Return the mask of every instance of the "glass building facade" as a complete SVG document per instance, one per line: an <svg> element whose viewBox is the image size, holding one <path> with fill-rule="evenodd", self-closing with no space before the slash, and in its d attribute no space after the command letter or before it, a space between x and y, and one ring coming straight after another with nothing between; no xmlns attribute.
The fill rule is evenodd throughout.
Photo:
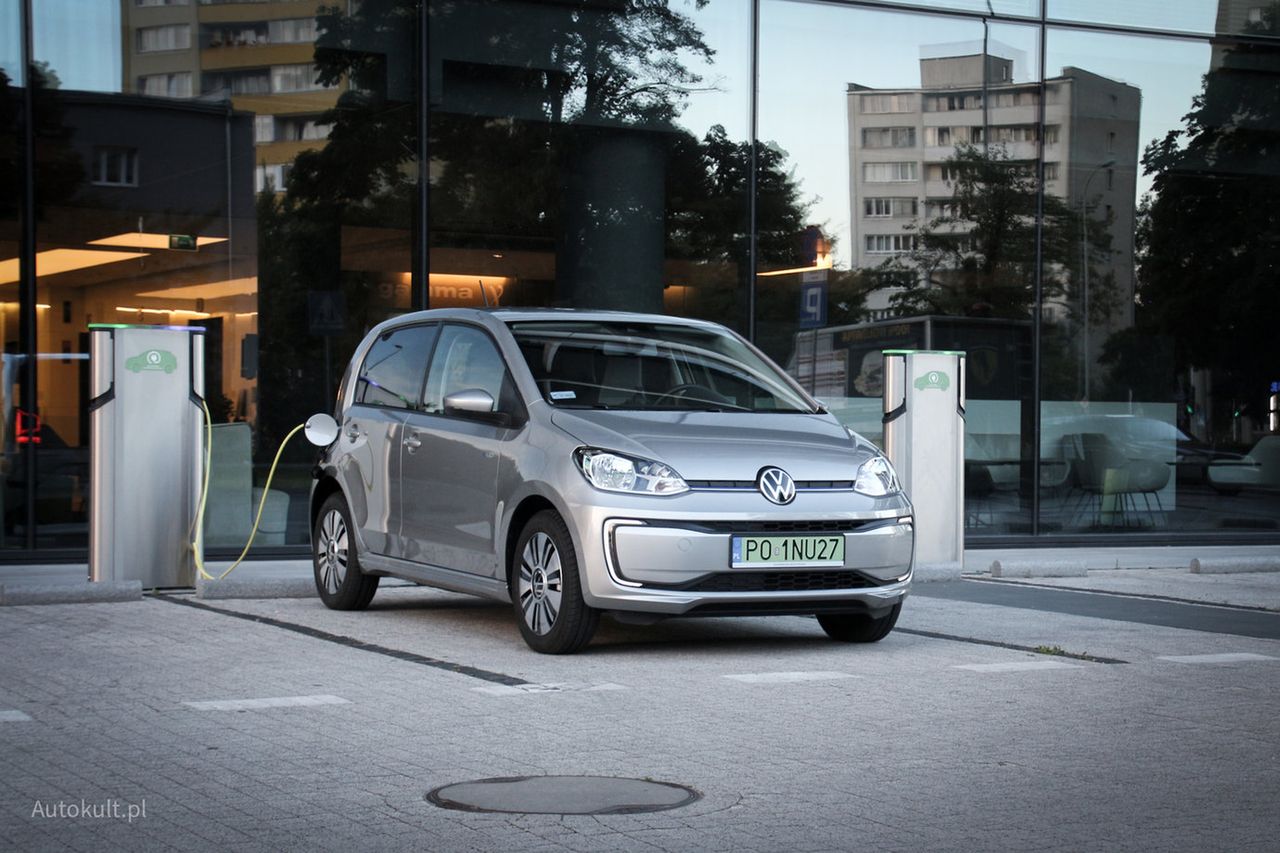
<svg viewBox="0 0 1280 853"><path fill-rule="evenodd" d="M84 559L88 525L88 323L194 324L207 328L205 385L215 423L207 546L234 550L247 536L268 466L286 432L312 412L329 410L349 355L370 326L395 314L429 307L497 305L622 309L716 319L752 339L855 430L881 438L880 350L914 346L967 352L966 523L969 544L1280 542L1280 33L1280 4L1269 0L935 0L931 2L719 0L0 0L0 403L0 560ZM268 495L257 552L305 550L312 449L290 445Z"/></svg>

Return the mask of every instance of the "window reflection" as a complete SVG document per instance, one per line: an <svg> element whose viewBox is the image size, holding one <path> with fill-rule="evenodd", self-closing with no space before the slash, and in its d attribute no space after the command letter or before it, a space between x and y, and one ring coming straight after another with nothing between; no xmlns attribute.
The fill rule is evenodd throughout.
<svg viewBox="0 0 1280 853"><path fill-rule="evenodd" d="M1003 532L1027 530L1030 523L1029 461L1023 449L1031 414L1030 349L1037 266L1035 219L1039 200L1040 102L1035 30L959 19L897 14L776 0L762 6L761 136L791 154L807 225L794 239L820 234L807 269L768 269L760 276L760 303L772 299L772 311L762 314L760 341L847 424L876 441L881 437L883 349L922 348L966 350L968 355L970 528ZM1063 120L1055 118L1045 138L1056 140ZM1057 200L1054 215L1070 218L1068 205Z"/></svg>
<svg viewBox="0 0 1280 853"><path fill-rule="evenodd" d="M1271 383L1276 380L1273 320L1280 308L1267 268L1277 262L1275 241L1264 237L1280 231L1270 211L1278 173L1265 152L1274 150L1280 51L1263 43L1213 43L1050 31L1050 60L1089 67L1142 87L1141 115L1120 114L1122 104L1103 104L1099 121L1128 120L1099 146L1073 157L1070 166L1079 187L1077 214L1092 232L1104 225L1114 236L1107 253L1095 252L1081 265L1077 317L1060 340L1046 339L1043 458L1068 460L1074 471L1044 508L1049 529L1103 531L1274 529L1280 519L1279 481L1271 475L1279 446L1269 423ZM1045 240L1060 240L1067 231L1056 228ZM1140 165L1130 161L1133 148L1141 150ZM1133 296L1122 283L1133 277Z"/></svg>
<svg viewBox="0 0 1280 853"><path fill-rule="evenodd" d="M709 317L746 333L859 432L880 437L883 348L926 347L968 352L967 519L972 534L1273 530L1280 521L1274 328L1276 125L1280 6L1268 0L1147 4L1048 2L1048 17L1164 30L1162 38L1050 27L1042 82L1038 0L934 0L891 4L761 0L757 136L751 134L751 4L670 2L569 4L492 0L365 0L359 3L51 0L35 4L37 189L36 404L23 411L16 390L27 360L18 325L19 171L7 163L0 195L0 339L4 344L4 538L9 547L26 542L25 489L35 488L40 547L83 546L87 508L84 331L87 321L205 325L210 405L238 460L269 461L282 435L308 413L329 409L339 373L365 329L411 308L494 304L616 308ZM308 452L298 448L270 495L272 542L305 542ZM18 151L18 25L0 26L0 134ZM428 77L420 81L417 33L424 7L431 13ZM39 438L34 477L24 459Z"/></svg>
<svg viewBox="0 0 1280 853"><path fill-rule="evenodd" d="M430 305L482 305L486 294L499 304L614 308L712 317L742 329L747 323L748 207L751 150L748 143L749 65L749 5L660 3L561 5L470 0L436 6L431 20L430 209Z"/></svg>

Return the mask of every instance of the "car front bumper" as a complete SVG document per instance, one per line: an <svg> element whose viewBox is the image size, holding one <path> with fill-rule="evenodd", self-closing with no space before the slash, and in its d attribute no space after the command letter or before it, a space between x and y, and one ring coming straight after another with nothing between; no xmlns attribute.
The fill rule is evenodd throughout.
<svg viewBox="0 0 1280 853"><path fill-rule="evenodd" d="M756 492L697 492L669 498L619 496L602 504L600 491L592 491L571 509L572 526L582 566L585 602L598 609L668 616L832 612L884 612L907 596L911 581L914 547L914 525L911 506L904 496L874 499L848 492L803 493L788 507L772 506ZM736 535L794 536L822 534L844 536L844 562L837 565L734 568L730 566L731 539Z"/></svg>

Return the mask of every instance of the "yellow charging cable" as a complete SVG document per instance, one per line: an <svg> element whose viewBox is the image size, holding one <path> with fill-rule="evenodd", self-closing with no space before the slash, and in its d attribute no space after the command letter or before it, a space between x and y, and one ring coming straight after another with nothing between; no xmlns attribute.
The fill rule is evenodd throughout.
<svg viewBox="0 0 1280 853"><path fill-rule="evenodd" d="M208 493L209 482L211 478L212 430L211 414L205 402L201 399L201 407L204 415L205 429L205 447L203 471L203 481L195 519L194 532L191 544L197 569L201 577L209 581L222 580L243 562L256 536L269 493L270 487L284 449L293 436L306 427L305 422L294 427L282 440L270 468L262 493L248 540L240 554L230 566L220 574L215 576L206 570L202 556L203 525Z"/></svg>

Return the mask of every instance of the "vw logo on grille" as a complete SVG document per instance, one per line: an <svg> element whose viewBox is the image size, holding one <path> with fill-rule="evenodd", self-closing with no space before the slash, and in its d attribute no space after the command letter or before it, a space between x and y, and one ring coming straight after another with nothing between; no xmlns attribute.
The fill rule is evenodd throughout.
<svg viewBox="0 0 1280 853"><path fill-rule="evenodd" d="M759 472L757 480L757 488L766 499L778 505L784 505L793 501L796 495L796 489L794 481L788 473L778 467L766 467Z"/></svg>

